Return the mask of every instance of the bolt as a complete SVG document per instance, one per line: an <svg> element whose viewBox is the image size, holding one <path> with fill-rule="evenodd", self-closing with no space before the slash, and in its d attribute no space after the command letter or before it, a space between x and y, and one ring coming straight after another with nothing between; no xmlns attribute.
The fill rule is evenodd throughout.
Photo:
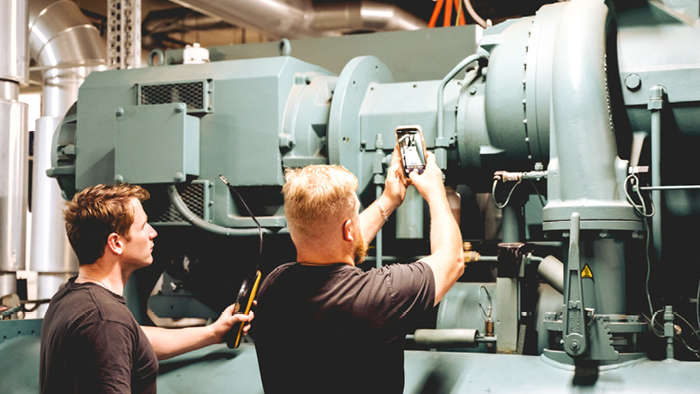
<svg viewBox="0 0 700 394"><path fill-rule="evenodd" d="M642 82L640 76L636 74L629 74L625 79L625 84L627 88L631 91L637 91L641 86Z"/></svg>
<svg viewBox="0 0 700 394"><path fill-rule="evenodd" d="M477 87L475 86L471 86L469 90L469 92L472 96L473 95L477 93Z"/></svg>
<svg viewBox="0 0 700 394"><path fill-rule="evenodd" d="M121 116L125 113L124 112L123 108L117 108L116 111L116 116Z"/></svg>
<svg viewBox="0 0 700 394"><path fill-rule="evenodd" d="M175 112L180 113L182 113L185 109L183 104L181 103L179 103L175 108Z"/></svg>
<svg viewBox="0 0 700 394"><path fill-rule="evenodd" d="M579 348L579 343L575 340L571 342L570 347L573 350L578 350Z"/></svg>
<svg viewBox="0 0 700 394"><path fill-rule="evenodd" d="M120 183L124 181L124 180L123 176L118 174L118 175L115 176L115 181L116 183Z"/></svg>
<svg viewBox="0 0 700 394"><path fill-rule="evenodd" d="M180 172L176 172L174 176L174 181L177 182L181 182L185 180L185 175Z"/></svg>

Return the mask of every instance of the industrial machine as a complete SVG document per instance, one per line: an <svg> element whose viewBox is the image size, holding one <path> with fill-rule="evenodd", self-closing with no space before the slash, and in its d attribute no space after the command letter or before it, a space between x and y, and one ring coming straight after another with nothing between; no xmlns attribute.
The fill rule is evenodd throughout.
<svg viewBox="0 0 700 394"><path fill-rule="evenodd" d="M258 225L220 177L238 191L263 229L265 244L260 265L263 276L296 256L286 228L281 190L284 168L321 164L342 164L358 177L360 201L367 205L380 196L398 125L418 125L444 174L453 202L459 191L491 199L481 211L499 208L501 236L494 242L481 237L465 247L466 274L440 304L435 319L406 338L406 392L692 392L700 384L698 298L700 269L693 259L692 242L700 236L698 225L700 176L695 170L700 128L700 4L696 1L624 1L574 0L542 7L534 17L511 20L486 29L477 48L453 61L454 53L427 58L405 49L389 56L398 73L377 55L354 57L337 72L315 60L358 42L346 37L235 46L151 52L148 68L91 73L80 88L78 99L55 130L49 175L57 180L65 197L97 183L127 182L145 187L153 197L143 205L158 233L153 265L135 275L127 286L128 305L142 324L173 324L185 318L210 319L231 302L258 259ZM161 363L157 389L162 393L246 391L262 392L253 343L243 343L237 350L214 346ZM405 201L374 241L370 260L376 267L413 261L429 251L425 205L415 190L410 188ZM8 355L38 370L38 321L0 322L4 342L0 344L1 387L17 387L17 392L35 392L37 386L13 377ZM458 41L467 28L372 34L374 42L413 41L442 39ZM471 199L455 204L463 235L494 224L466 215ZM447 69L437 78L420 74L427 64L434 70Z"/></svg>

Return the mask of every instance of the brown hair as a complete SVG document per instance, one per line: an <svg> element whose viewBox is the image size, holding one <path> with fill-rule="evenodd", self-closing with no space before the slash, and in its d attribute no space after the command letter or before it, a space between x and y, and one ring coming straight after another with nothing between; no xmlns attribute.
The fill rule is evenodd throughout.
<svg viewBox="0 0 700 394"><path fill-rule="evenodd" d="M356 207L357 201L355 193L358 186L357 178L344 167L336 165L313 165L302 168L294 169L286 168L285 173L286 182L283 188L285 207L285 214L291 231L306 237L318 235L319 231L323 231L332 219L343 214L352 214Z"/></svg>
<svg viewBox="0 0 700 394"><path fill-rule="evenodd" d="M141 203L150 197L149 193L139 186L122 183L115 185L99 185L85 189L76 194L71 201L65 203L63 211L69 241L77 256L80 265L86 265L94 263L103 255L108 237L111 233L116 233L129 240L129 230L134 220L134 214L130 198L137 198Z"/></svg>

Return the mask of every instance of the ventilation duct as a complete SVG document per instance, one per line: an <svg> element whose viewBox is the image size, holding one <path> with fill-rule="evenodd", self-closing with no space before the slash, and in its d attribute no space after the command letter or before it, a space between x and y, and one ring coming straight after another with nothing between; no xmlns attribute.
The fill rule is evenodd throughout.
<svg viewBox="0 0 700 394"><path fill-rule="evenodd" d="M38 299L50 298L65 281L78 270L77 260L68 242L61 210L63 199L57 181L46 177L46 171L50 166L51 145L54 131L71 105L77 100L79 87L90 72L99 69L105 69L107 47L99 32L88 20L72 0L31 0L29 6L29 50L31 58L35 60L37 69L43 71L42 117L37 121L34 139L34 162L32 204L32 225L30 259L30 270L37 272ZM45 306L38 310L39 317L43 317Z"/></svg>
<svg viewBox="0 0 700 394"><path fill-rule="evenodd" d="M326 4L314 7L311 0L221 0L217 1L205 0L171 0L176 3L209 16L219 18L234 25L261 30L274 39L285 38L292 39L336 35L348 32L365 31L414 30L427 27L425 21L393 5L369 1L353 2L334 4Z"/></svg>

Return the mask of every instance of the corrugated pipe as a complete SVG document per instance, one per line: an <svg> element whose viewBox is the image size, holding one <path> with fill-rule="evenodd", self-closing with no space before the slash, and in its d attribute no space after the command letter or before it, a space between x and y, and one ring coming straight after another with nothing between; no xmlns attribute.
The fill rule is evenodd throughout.
<svg viewBox="0 0 700 394"><path fill-rule="evenodd" d="M352 31L374 31L413 30L428 27L425 22L394 5L366 1L335 4L326 4L314 8L311 0L220 0L216 1L206 0L171 0L176 3L204 14L219 18L234 25L261 30L274 39L285 38L291 39L335 35Z"/></svg>
<svg viewBox="0 0 700 394"><path fill-rule="evenodd" d="M46 171L50 166L51 145L54 132L66 112L77 99L79 87L91 71L105 68L107 48L98 31L82 13L76 4L69 0L30 0L29 5L29 51L37 66L32 69L43 71L42 117L37 121L34 140L34 162L32 204L32 228L30 250L30 270L38 272L37 283L38 299L51 298L61 284L78 271L77 259L68 242L61 210L63 200L57 181L46 177ZM38 309L38 315L42 318L46 308L45 304Z"/></svg>
<svg viewBox="0 0 700 394"><path fill-rule="evenodd" d="M171 204L180 215L188 222L194 226L211 233L229 236L252 236L260 234L258 228L234 228L221 226L213 224L201 219L192 212L186 205L180 196L175 185L169 185L167 190ZM286 233L288 229L282 229L278 232L274 232L268 229L263 228L263 234L277 234Z"/></svg>

